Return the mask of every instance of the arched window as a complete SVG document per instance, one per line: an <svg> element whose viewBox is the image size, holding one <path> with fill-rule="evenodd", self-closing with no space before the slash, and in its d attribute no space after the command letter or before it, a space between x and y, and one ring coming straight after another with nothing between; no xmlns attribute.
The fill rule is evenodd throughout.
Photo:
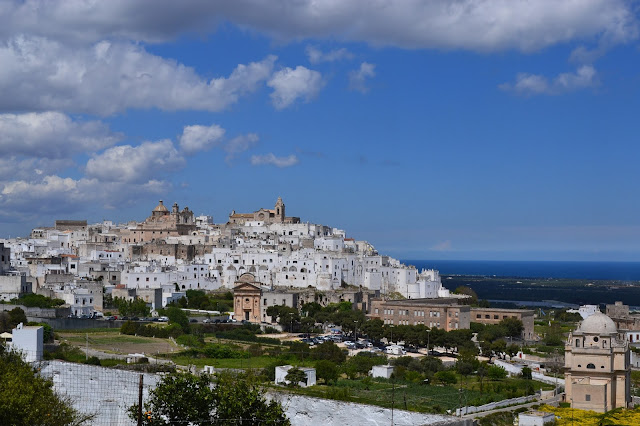
<svg viewBox="0 0 640 426"><path fill-rule="evenodd" d="M589 363L586 368L589 369L595 369L595 365L593 363Z"/></svg>
<svg viewBox="0 0 640 426"><path fill-rule="evenodd" d="M576 347L580 347L580 340L578 339L576 339L575 344Z"/></svg>

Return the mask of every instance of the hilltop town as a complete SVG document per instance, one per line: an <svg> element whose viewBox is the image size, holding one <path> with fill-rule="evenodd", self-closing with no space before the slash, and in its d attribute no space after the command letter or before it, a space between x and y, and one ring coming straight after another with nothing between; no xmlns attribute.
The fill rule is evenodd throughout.
<svg viewBox="0 0 640 426"><path fill-rule="evenodd" d="M326 302L347 300L356 303L367 303L370 297L394 295L407 299L449 297L449 291L442 287L438 272L434 270L417 271L415 267L402 264L399 260L381 254L369 243L348 238L345 231L325 225L302 222L300 218L286 216L285 203L279 198L272 209L262 208L252 213L231 212L226 223L215 224L211 216L197 216L187 207L180 209L176 202L169 210L161 200L145 221L117 225L109 221L93 224L78 220L57 220L53 227L33 229L29 237L2 240L3 258L0 281L0 299L8 301L30 292L66 300L73 316L93 315L103 310L103 295L130 298L140 297L149 303L152 309L160 308L185 296L187 290L205 290L232 289L240 276L248 272L267 291L300 294L303 301L306 292L327 291ZM259 318L247 318L252 321L266 320L266 312Z"/></svg>

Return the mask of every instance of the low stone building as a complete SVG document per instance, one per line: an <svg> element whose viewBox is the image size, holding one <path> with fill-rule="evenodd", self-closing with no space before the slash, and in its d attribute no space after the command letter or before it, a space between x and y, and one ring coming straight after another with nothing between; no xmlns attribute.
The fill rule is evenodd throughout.
<svg viewBox="0 0 640 426"><path fill-rule="evenodd" d="M515 318L521 320L523 324L523 330L521 336L523 340L535 340L534 327L534 310L518 309L483 308L475 307L471 309L471 322L474 322L484 324L497 324L504 319L509 318Z"/></svg>
<svg viewBox="0 0 640 426"><path fill-rule="evenodd" d="M380 318L385 324L396 325L424 325L427 327L436 327L447 331L459 329L468 329L470 326L470 307L467 305L458 305L456 299L442 298L440 299L419 299L397 300L388 300L374 299L371 303L371 310L369 316L373 318Z"/></svg>

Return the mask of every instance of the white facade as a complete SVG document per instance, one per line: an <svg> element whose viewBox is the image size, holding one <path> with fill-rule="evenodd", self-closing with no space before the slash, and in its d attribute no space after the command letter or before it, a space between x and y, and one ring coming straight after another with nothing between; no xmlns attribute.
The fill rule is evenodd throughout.
<svg viewBox="0 0 640 426"><path fill-rule="evenodd" d="M381 378L390 379L392 374L394 370L394 367L390 365L376 365L378 366L373 366L371 371L370 372L371 377L374 378Z"/></svg>
<svg viewBox="0 0 640 426"><path fill-rule="evenodd" d="M285 384L287 385L291 383L286 379L288 372L294 366L288 365L283 366L277 366L275 369L275 384ZM305 374L306 378L306 382L299 382L299 386L303 387L307 387L312 386L316 384L316 370L313 368L304 368L300 368Z"/></svg>
<svg viewBox="0 0 640 426"><path fill-rule="evenodd" d="M17 327L12 330L12 339L11 346L12 350L19 351L21 352L26 362L34 362L42 360L43 353L44 337L44 328L41 326L24 326L21 322Z"/></svg>

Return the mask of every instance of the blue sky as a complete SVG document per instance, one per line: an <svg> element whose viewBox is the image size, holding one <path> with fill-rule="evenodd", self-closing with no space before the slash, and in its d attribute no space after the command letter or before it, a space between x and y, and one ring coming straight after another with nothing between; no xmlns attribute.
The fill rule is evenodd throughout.
<svg viewBox="0 0 640 426"><path fill-rule="evenodd" d="M0 5L0 237L25 235L35 226L51 225L56 218L143 220L159 199L214 216L214 222L225 222L230 211L252 211L272 205L282 195L289 215L345 229L350 237L371 241L382 253L412 259L640 260L639 134L640 86L637 1L608 0L558 1L325 1L167 1L51 2L28 0Z"/></svg>

